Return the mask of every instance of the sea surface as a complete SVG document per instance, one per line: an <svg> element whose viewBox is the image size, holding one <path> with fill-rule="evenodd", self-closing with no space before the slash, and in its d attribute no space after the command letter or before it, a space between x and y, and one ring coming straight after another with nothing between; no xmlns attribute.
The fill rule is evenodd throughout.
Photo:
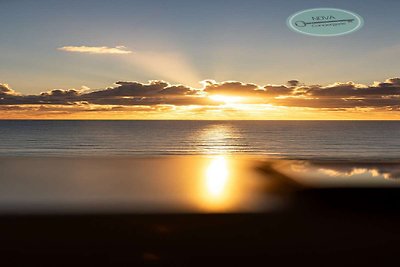
<svg viewBox="0 0 400 267"><path fill-rule="evenodd" d="M372 160L376 161L400 159L400 121L0 121L0 156L51 156L64 157L87 156L136 156L227 154L263 155L274 158L305 159L329 159Z"/></svg>

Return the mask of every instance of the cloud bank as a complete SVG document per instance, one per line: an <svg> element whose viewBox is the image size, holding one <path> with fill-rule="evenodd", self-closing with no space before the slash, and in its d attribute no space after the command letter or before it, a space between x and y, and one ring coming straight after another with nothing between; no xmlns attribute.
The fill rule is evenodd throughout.
<svg viewBox="0 0 400 267"><path fill-rule="evenodd" d="M389 112L400 112L400 78L391 78L381 82L376 82L370 85L359 84L352 82L339 82L329 85L307 85L295 80L290 80L286 84L276 85L260 85L235 81L218 82L211 80L202 81L202 87L196 88L180 84L175 85L160 80L143 83L132 81L118 81L111 87L90 91L56 89L35 95L23 95L13 90L6 84L0 84L0 110L18 110L40 106L49 110L52 107L77 108L81 111L128 109L143 107L153 110L162 107L196 107L200 109L214 109L228 104L221 101L217 101L211 96L239 96L248 107L258 107L265 105L274 107L320 109L335 111L342 111L358 109L375 110ZM229 109L235 109L235 106L230 106Z"/></svg>

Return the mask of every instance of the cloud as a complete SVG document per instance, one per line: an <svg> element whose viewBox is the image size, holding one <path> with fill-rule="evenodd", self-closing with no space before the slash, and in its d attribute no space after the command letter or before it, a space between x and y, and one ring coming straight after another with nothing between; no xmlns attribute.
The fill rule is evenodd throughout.
<svg viewBox="0 0 400 267"><path fill-rule="evenodd" d="M148 84L136 82L128 82L118 81L115 86L91 92L72 89L64 90L60 89L56 89L36 95L27 95L5 94L0 99L0 105L55 105L73 105L77 103L83 103L103 105L123 105L127 106L144 105L209 105L217 105L214 102L198 94L199 90L194 89L187 86L179 85L172 85L163 81L150 81ZM8 87L7 87L7 92L15 92Z"/></svg>
<svg viewBox="0 0 400 267"><path fill-rule="evenodd" d="M124 97L137 96L143 97L154 96L165 96L170 95L170 96L195 94L193 93L196 92L189 87L181 85L170 85L166 82L162 81L151 81L147 84L136 82L126 82L120 81L116 83L117 87L107 88L107 89L94 92L87 94L87 96L92 97L116 97L120 96Z"/></svg>
<svg viewBox="0 0 400 267"><path fill-rule="evenodd" d="M285 86L286 85L268 85L264 87L265 91L265 94L269 96L285 96L293 94L294 90L293 88Z"/></svg>
<svg viewBox="0 0 400 267"><path fill-rule="evenodd" d="M201 97L197 94L198 90L193 89L187 86L181 85L172 85L163 81L150 81L149 83L145 84L137 82L126 82L120 81L116 83L117 86L81 95L78 98L83 101L96 104L119 105L158 105L162 104L179 105L197 105L208 104L209 100Z"/></svg>
<svg viewBox="0 0 400 267"><path fill-rule="evenodd" d="M306 93L311 96L328 97L362 97L379 96L383 96L400 95L400 83L398 78L391 78L393 79L388 79L384 82L376 82L370 86L360 85L353 82L343 83L336 83L332 85L325 87L321 87L317 86L308 89Z"/></svg>
<svg viewBox="0 0 400 267"><path fill-rule="evenodd" d="M387 179L400 179L400 166L398 162L384 162L380 163L360 162L339 162L335 161L331 162L327 161L325 162L311 162L313 166L318 167L322 171L332 176L351 176L363 174L368 173L372 174L372 176L376 176L380 175Z"/></svg>
<svg viewBox="0 0 400 267"><path fill-rule="evenodd" d="M219 95L227 95L242 96L255 95L261 92L262 92L262 90L258 85L249 83L247 84L240 82L234 81L230 81L219 83L215 81L211 80L206 80L202 82L205 87L204 86L204 91L210 94Z"/></svg>
<svg viewBox="0 0 400 267"><path fill-rule="evenodd" d="M381 82L375 82L371 85L366 85L349 82L344 83L338 82L327 86L317 85L301 85L299 83L294 87L286 88L282 87L280 97L271 100L273 104L285 106L305 107L316 108L365 108L385 108L392 111L398 110L400 103L400 78L391 78Z"/></svg>
<svg viewBox="0 0 400 267"><path fill-rule="evenodd" d="M297 80L290 80L286 83L291 87L295 87L299 85L301 83Z"/></svg>
<svg viewBox="0 0 400 267"><path fill-rule="evenodd" d="M64 46L57 49L63 51L68 52L83 53L94 54L129 54L133 52L129 50L124 46L108 47L106 46Z"/></svg>
<svg viewBox="0 0 400 267"><path fill-rule="evenodd" d="M0 97L3 96L8 96L17 95L19 94L15 92L15 91L10 88L8 84L0 84Z"/></svg>
<svg viewBox="0 0 400 267"><path fill-rule="evenodd" d="M245 83L234 81L230 81L218 83L218 82L211 80L206 80L202 82L204 85L204 91L210 94L219 95L245 96L266 97L277 96L290 95L294 90L294 88L283 85L267 85L263 87L255 84L249 83ZM293 80L288 82L292 84L298 84L298 81Z"/></svg>

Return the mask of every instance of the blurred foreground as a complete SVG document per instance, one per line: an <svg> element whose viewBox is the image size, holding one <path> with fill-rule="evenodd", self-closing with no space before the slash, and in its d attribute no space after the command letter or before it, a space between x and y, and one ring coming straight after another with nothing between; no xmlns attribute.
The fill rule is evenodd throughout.
<svg viewBox="0 0 400 267"><path fill-rule="evenodd" d="M139 266L143 265L180 266L242 266L260 264L305 264L323 266L383 265L395 261L400 240L399 222L400 192L399 184L400 164L396 162L371 162L270 160L252 157L209 156L202 157L120 158L0 158L0 253L5 266Z"/></svg>

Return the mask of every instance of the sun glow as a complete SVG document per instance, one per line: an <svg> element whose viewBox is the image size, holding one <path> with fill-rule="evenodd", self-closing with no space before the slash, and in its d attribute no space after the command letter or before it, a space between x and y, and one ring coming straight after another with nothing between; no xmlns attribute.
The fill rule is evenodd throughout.
<svg viewBox="0 0 400 267"><path fill-rule="evenodd" d="M242 99L242 97L236 96L232 96L216 95L212 95L208 97L210 98L210 99L217 102L222 102L226 104L232 104L240 102Z"/></svg>

